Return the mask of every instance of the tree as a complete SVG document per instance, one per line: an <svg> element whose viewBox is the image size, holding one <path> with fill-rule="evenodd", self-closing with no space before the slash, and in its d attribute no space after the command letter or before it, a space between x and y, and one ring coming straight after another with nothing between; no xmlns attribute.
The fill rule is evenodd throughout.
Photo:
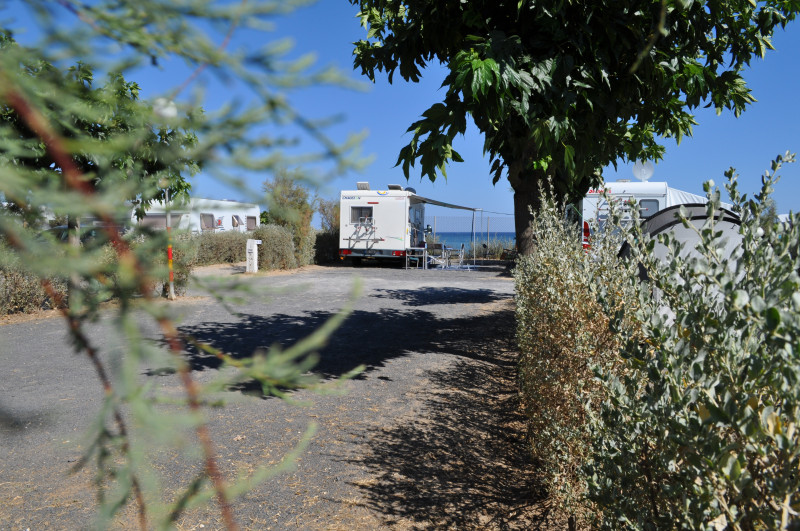
<svg viewBox="0 0 800 531"><path fill-rule="evenodd" d="M691 111L701 105L732 110L737 116L754 100L741 75L754 56L764 57L774 29L794 19L800 7L790 0L744 1L629 0L621 3L545 0L349 0L358 7L368 38L355 43L354 66L374 82L377 72L385 72L391 84L397 71L405 81L417 82L428 63L439 60L449 71L442 85L447 89L443 101L433 105L407 130L413 134L409 144L401 149L398 160L407 177L419 158L422 176L434 181L439 173L446 176L446 164L463 159L453 148L454 137L465 132L468 116L485 137L484 149L490 156L493 183L505 175L513 188L517 240L520 251L527 254L532 244L529 208L538 209L538 187L551 177L559 199L576 200L601 179L602 168L619 160L660 159L664 153L660 137L680 138L691 133L695 121Z"/></svg>
<svg viewBox="0 0 800 531"><path fill-rule="evenodd" d="M0 34L0 54L19 57L20 79L30 87L29 96L42 111L43 116L53 127L54 133L76 147L70 158L78 171L87 178L87 185L93 193L103 194L112 191L126 210L133 204L139 218L154 199L163 201L167 190L172 198L187 197L191 186L184 174L193 175L199 170L199 164L186 155L198 142L195 133L183 124L175 126L154 123L157 118L151 105L140 102L138 83L126 81L121 73L112 72L104 86L95 87L92 67L80 61L62 72L44 59L26 54L7 31ZM41 215L42 207L52 207L35 202L41 196L32 194L29 190L61 186L62 169L47 152L45 144L27 124L18 111L5 102L0 106L0 162L16 167L25 180L25 187L6 189L11 209L34 220ZM24 149L16 149L15 140L22 141ZM64 93L75 94L76 99L65 98Z"/></svg>
<svg viewBox="0 0 800 531"><path fill-rule="evenodd" d="M292 231L298 265L308 265L313 258L313 242L311 238L311 222L314 210L310 198L310 191L301 184L303 174L299 171L291 171L281 168L272 179L264 182L264 190L268 199L268 212L262 214L262 220L270 223L274 223L288 228Z"/></svg>
<svg viewBox="0 0 800 531"><path fill-rule="evenodd" d="M335 199L329 199L319 198L317 204L317 211L320 215L321 227L323 231L330 232L338 232L340 225L340 202Z"/></svg>

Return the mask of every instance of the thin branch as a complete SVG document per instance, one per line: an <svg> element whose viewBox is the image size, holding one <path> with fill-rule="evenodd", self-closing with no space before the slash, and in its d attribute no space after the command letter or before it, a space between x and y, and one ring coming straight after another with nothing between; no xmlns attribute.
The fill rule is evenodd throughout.
<svg viewBox="0 0 800 531"><path fill-rule="evenodd" d="M68 323L69 330L85 351L101 382L106 397L113 396L114 392L113 386L104 365L98 357L96 349L91 346L89 339L84 333L79 319L69 312L63 297L53 286L49 280L42 278L40 282L45 292ZM146 507L141 488L135 474L132 478L132 486L137 504L139 508L138 515L140 529L147 530L147 520ZM118 408L112 407L113 417L122 441L122 451L127 454L130 448L130 440L126 424ZM10 245L18 250L25 250L25 245L14 234L8 233L6 237Z"/></svg>
<svg viewBox="0 0 800 531"><path fill-rule="evenodd" d="M636 60L629 70L628 74L634 74L638 69L645 58L653 48L661 35L665 33L667 6L667 0L662 0L658 24L653 30L646 46L637 56Z"/></svg>
<svg viewBox="0 0 800 531"><path fill-rule="evenodd" d="M61 170L68 187L87 196L94 195L94 190L73 161L63 141L55 132L45 117L29 104L27 100L10 82L7 76L0 70L0 94L17 113L27 125L45 144L48 153ZM216 462L215 451L205 423L200 423L196 428L196 433L204 453L206 471L213 483L225 526L231 530L237 529L225 491L224 483ZM107 212L98 212L99 216L104 223L104 228L121 261L130 263L137 270L138 290L148 301L152 299L146 276L141 265L132 252L128 243L123 240L111 215ZM196 413L200 408L198 388L192 377L188 366L184 362L181 366L181 378L187 394L191 410ZM170 352L180 359L183 346L178 334L171 321L162 317L158 322L168 342ZM91 359L96 359L96 352L90 347L86 338L82 334L79 321L64 308L62 312L69 321L71 328L78 336ZM104 387L111 385L103 370L101 380L105 376ZM140 510L144 511L143 503Z"/></svg>
<svg viewBox="0 0 800 531"><path fill-rule="evenodd" d="M206 61L197 67L182 84L172 91L169 99L173 99L176 97L182 92L209 66L210 62ZM234 32L238 26L238 20L232 22L223 41L219 46L218 51L224 51L227 47L231 39ZM247 0L241 0L241 4L242 6L246 5Z"/></svg>

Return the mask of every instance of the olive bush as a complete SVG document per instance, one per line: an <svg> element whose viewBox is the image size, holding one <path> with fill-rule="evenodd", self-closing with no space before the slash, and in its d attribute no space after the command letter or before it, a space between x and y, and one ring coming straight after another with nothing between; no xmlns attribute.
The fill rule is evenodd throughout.
<svg viewBox="0 0 800 531"><path fill-rule="evenodd" d="M253 237L262 241L262 244L258 246L258 254L259 268L266 270L295 269L298 265L295 258L295 250L293 240L293 234L291 230L283 226L272 224L262 225L254 231Z"/></svg>
<svg viewBox="0 0 800 531"><path fill-rule="evenodd" d="M698 232L700 239L695 257L680 255L681 243L660 234L658 239L669 248L669 255L661 264L650 257L655 242L642 234L629 234L633 260L645 267L650 281L641 286L639 304L621 309L639 325L630 329L611 322L621 342L626 371L599 366L596 370L606 397L599 411L592 410L592 457L585 469L589 497L596 505L604 528L668 529L796 529L800 524L800 435L797 428L800 421L800 285L798 253L800 220L796 214L787 225L774 222L767 232L762 228L764 210L782 164L795 159L789 154L778 158L764 177L761 192L751 199L739 193L734 170L729 170L727 187L741 220L742 243L728 260L721 255L726 239L712 215ZM719 192L708 182L709 214L719 206Z"/></svg>
<svg viewBox="0 0 800 531"><path fill-rule="evenodd" d="M207 232L194 236L197 244L197 266L207 265L242 262L246 260L246 241L249 236L244 233L229 231L224 231L220 232Z"/></svg>
<svg viewBox="0 0 800 531"><path fill-rule="evenodd" d="M593 376L594 366L615 369L620 365L618 354L620 343L609 327L610 317L636 301L634 288L624 277L635 274L631 267L617 258L620 236L612 233L599 233L589 253L582 247L577 226L565 220L564 209L555 204L551 196L544 195L540 211L532 213L535 244L532 254L519 258L514 273L516 288L517 339L521 355L519 365L519 384L528 427L532 455L539 465L552 499L579 521L589 521L591 509L585 497L585 483L582 474L590 449L588 411L600 406L602 395Z"/></svg>
<svg viewBox="0 0 800 531"><path fill-rule="evenodd" d="M317 241L317 236L316 232L313 228L309 228L300 234L299 239L299 244L296 248L295 254L298 267L309 265L314 263L316 252L315 246ZM294 239L298 239L296 235Z"/></svg>
<svg viewBox="0 0 800 531"><path fill-rule="evenodd" d="M30 313L45 309L52 309L65 306L68 302L67 280L63 277L53 276L48 279L56 294L55 300L43 288L40 278L25 267L17 254L5 244L0 243L0 315L7 315L19 313Z"/></svg>

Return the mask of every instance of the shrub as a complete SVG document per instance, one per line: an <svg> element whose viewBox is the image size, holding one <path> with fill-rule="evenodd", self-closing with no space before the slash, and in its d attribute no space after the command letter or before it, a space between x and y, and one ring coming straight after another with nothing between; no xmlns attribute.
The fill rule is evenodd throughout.
<svg viewBox="0 0 800 531"><path fill-rule="evenodd" d="M782 163L794 157L778 158L755 201L740 195L732 169L728 174L728 189L741 217L743 242L730 260L719 259L723 236L712 218L700 229L699 257L680 258L680 243L659 235L670 252L662 265L649 258L654 243L640 234L632 256L646 266L653 291L643 288L636 312L627 312L641 324L641 337L620 329L628 372L598 371L608 396L593 423L593 461L586 470L590 495L602 513L604 527L701 529L713 527L732 529L779 529L798 528L800 503L800 361L797 348L800 343L800 285L798 253L800 217L795 216L789 225L773 223L770 231L762 230L763 212ZM711 200L709 213L719 204L719 194L706 185Z"/></svg>
<svg viewBox="0 0 800 531"><path fill-rule="evenodd" d="M29 313L45 309L52 309L57 307L56 303L50 298L42 286L41 278L24 267L17 255L6 246L0 243L0 295L0 315L8 315L18 313ZM68 291L66 278L60 277L49 277L48 280L55 291L61 299L61 308L68 303Z"/></svg>
<svg viewBox="0 0 800 531"><path fill-rule="evenodd" d="M243 233L231 231L216 232L211 231L195 236L197 244L197 266L242 262L246 260L246 242L250 235Z"/></svg>
<svg viewBox="0 0 800 531"><path fill-rule="evenodd" d="M317 231L315 235L315 255L314 262L318 264L332 263L339 261L339 235L338 231L326 231Z"/></svg>
<svg viewBox="0 0 800 531"><path fill-rule="evenodd" d="M166 233L158 232L151 235L140 235L130 238L132 250L139 259L153 265L150 277L151 286L149 290L151 294L164 296L168 295L169 275ZM172 238L173 254L173 274L175 293L180 296L185 293L193 270L197 265L198 250L199 246L198 239L189 234L174 233ZM117 255L111 246L107 246L109 260L117 261ZM115 276L114 281L118 289L126 289L119 285L119 279ZM115 265L110 267L111 272L119 268Z"/></svg>
<svg viewBox="0 0 800 531"><path fill-rule="evenodd" d="M316 232L313 228L309 228L309 230L301 234L299 237L295 236L294 241L299 240L299 245L296 249L295 256L298 267L313 264L316 252L315 248L317 236Z"/></svg>
<svg viewBox="0 0 800 531"><path fill-rule="evenodd" d="M259 268L267 270L290 269L297 267L295 256L292 232L287 228L272 224L261 226L254 231L253 238L262 240L262 244L258 246L258 253Z"/></svg>
<svg viewBox="0 0 800 531"><path fill-rule="evenodd" d="M581 520L587 520L591 512L585 498L585 482L581 473L590 451L588 411L599 406L602 397L593 377L593 366L614 367L618 365L618 341L609 328L610 319L620 308L634 300L635 293L624 281L624 276L633 274L633 269L617 260L620 239L609 232L595 242L590 255L583 249L576 228L564 220L563 211L545 194L540 211L534 213L533 227L536 245L532 254L520 258L514 271L516 290L517 339L520 351L519 382L523 407L527 417L532 455L541 468L551 497L562 508Z"/></svg>
<svg viewBox="0 0 800 531"><path fill-rule="evenodd" d="M500 259L504 258L504 255L507 254L506 249L515 249L515 244L513 239L497 238L492 238L487 242L476 241L475 246L475 254L477 258ZM467 256L473 257L472 243L467 250ZM483 247L485 243L487 247Z"/></svg>
<svg viewBox="0 0 800 531"><path fill-rule="evenodd" d="M262 213L262 223L279 225L288 228L293 237L295 260L298 267L312 263L314 256L314 232L311 222L314 211L310 197L310 191L301 183L306 179L300 169L290 170L282 169L276 173L273 179L264 182L264 189L267 194L269 210Z"/></svg>

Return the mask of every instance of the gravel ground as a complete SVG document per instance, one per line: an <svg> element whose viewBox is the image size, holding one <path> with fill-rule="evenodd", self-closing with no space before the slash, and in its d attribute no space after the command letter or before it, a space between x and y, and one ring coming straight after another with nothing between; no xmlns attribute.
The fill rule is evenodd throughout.
<svg viewBox="0 0 800 531"><path fill-rule="evenodd" d="M362 286L352 314L321 351L315 371L323 382L331 382L360 364L367 368L357 377L339 385L336 392L295 391L292 404L261 394L260 388L244 382L224 392L228 406L205 411L223 472L230 478L267 466L278 466L313 424L317 432L292 466L233 502L237 523L244 529L525 529L550 527L534 468L525 455L524 428L514 387L513 282L502 267L484 267L474 271L419 271L385 268L312 267L284 274L240 275L242 266L200 269L195 277L207 283L235 278L268 293L239 300L232 315L199 285L169 307L179 320L180 330L240 358L274 344L291 345L324 322L349 301L357 278ZM90 466L75 474L68 473L85 449L83 435L100 407L103 393L87 360L71 351L62 320L44 315L0 325L0 345L5 368L0 375L0 529L79 529L91 526L96 507ZM146 457L162 477L164 498L168 498L201 469L197 458L166 447ZM142 377L162 394L180 396L183 390L171 370L153 365L142 369ZM178 522L178 529L220 529L219 512L212 506L187 511ZM110 315L92 326L92 336L113 369L115 354L123 351L108 322ZM186 353L196 380L204 384L220 374L218 359L190 349ZM128 506L115 527L132 528L136 512ZM141 327L155 342L161 339L151 323Z"/></svg>

